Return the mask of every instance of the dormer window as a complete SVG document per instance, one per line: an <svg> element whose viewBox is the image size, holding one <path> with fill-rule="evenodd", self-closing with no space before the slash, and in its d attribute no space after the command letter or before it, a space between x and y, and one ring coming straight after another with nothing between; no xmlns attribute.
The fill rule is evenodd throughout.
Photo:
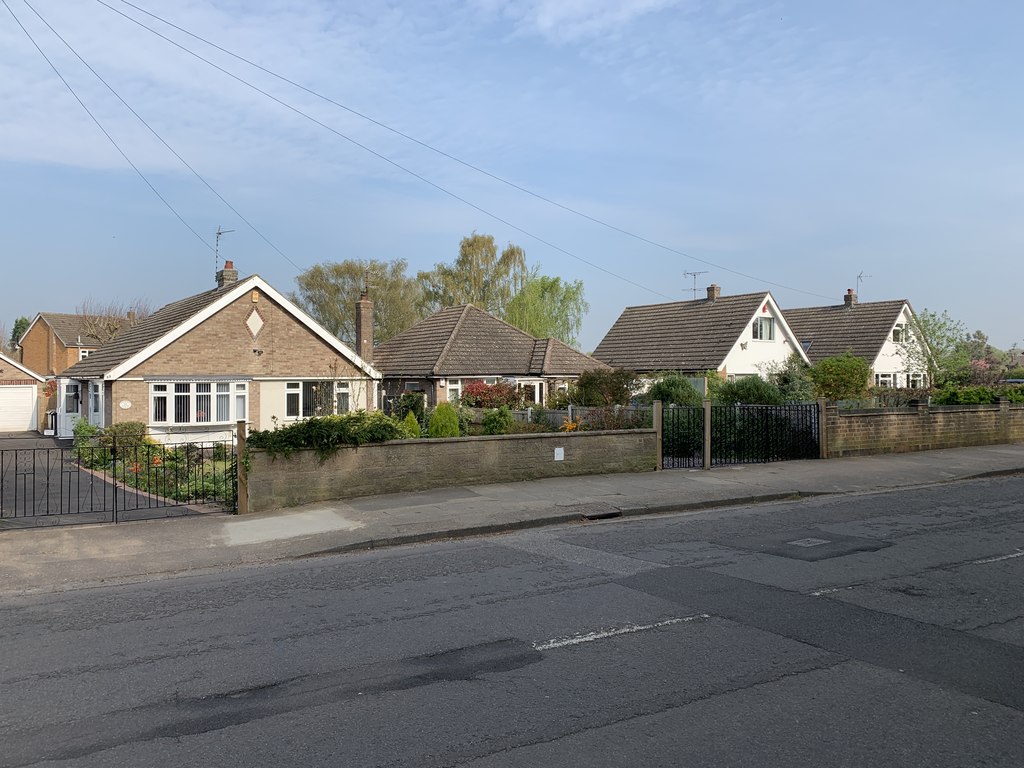
<svg viewBox="0 0 1024 768"><path fill-rule="evenodd" d="M752 336L754 340L773 341L775 338L775 326L774 319L769 317L760 317L754 320L752 327Z"/></svg>
<svg viewBox="0 0 1024 768"><path fill-rule="evenodd" d="M86 359L90 354L92 350L80 348L78 352L78 357L79 361Z"/></svg>

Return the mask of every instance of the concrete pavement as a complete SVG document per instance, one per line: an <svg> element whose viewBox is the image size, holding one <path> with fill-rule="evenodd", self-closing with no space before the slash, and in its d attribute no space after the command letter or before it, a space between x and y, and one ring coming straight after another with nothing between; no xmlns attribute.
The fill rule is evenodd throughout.
<svg viewBox="0 0 1024 768"><path fill-rule="evenodd" d="M130 523L0 530L0 594L46 592L222 569L318 555L556 524L582 523L589 519L668 512L695 511L813 495L867 493L1003 474L1024 473L1024 443L820 461L799 461L698 470L668 470L652 473L571 477L375 496L243 517L214 514Z"/></svg>

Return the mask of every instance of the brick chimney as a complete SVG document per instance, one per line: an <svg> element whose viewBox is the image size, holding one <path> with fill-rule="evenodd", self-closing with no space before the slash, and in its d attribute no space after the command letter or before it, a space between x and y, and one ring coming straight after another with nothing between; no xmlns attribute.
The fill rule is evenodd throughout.
<svg viewBox="0 0 1024 768"><path fill-rule="evenodd" d="M719 298L721 289L717 284L713 283L707 287L707 300L712 302Z"/></svg>
<svg viewBox="0 0 1024 768"><path fill-rule="evenodd" d="M844 303L846 308L851 308L858 303L858 299L856 294L853 289L848 289L846 294L844 297Z"/></svg>
<svg viewBox="0 0 1024 768"><path fill-rule="evenodd" d="M233 261L226 260L223 269L216 272L215 276L216 282L218 288L223 287L226 285L236 283L238 279L238 271L234 268Z"/></svg>
<svg viewBox="0 0 1024 768"><path fill-rule="evenodd" d="M356 304L355 316L356 332L356 352L366 363L373 363L373 303L368 295L368 291L364 288Z"/></svg>

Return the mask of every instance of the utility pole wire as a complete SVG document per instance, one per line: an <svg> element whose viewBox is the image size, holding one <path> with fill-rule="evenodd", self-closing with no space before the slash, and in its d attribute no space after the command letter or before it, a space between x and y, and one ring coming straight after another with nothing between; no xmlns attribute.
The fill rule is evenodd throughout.
<svg viewBox="0 0 1024 768"><path fill-rule="evenodd" d="M6 0L0 0L29 40L100 130L120 154L151 190L187 229L209 249L213 251L213 246L204 239L159 192L142 172L132 161L89 109L50 59L42 49L14 12Z"/></svg>
<svg viewBox="0 0 1024 768"><path fill-rule="evenodd" d="M214 63L134 18L111 6L103 0L96 0L98 3L217 70L243 85L253 90L292 112L310 121L401 171L419 180L425 184L502 224L550 248L619 280L666 299L673 300L669 296L610 270L571 252L517 225L493 212L478 205L390 158L264 90Z"/></svg>
<svg viewBox="0 0 1024 768"><path fill-rule="evenodd" d="M274 250L301 273L303 269L284 253L232 205L191 165L134 109L119 94L54 28L27 0L22 1L79 60L150 132L157 139L210 191L230 210L237 216L257 235Z"/></svg>
<svg viewBox="0 0 1024 768"><path fill-rule="evenodd" d="M227 55L304 92L335 106L465 167L555 207L636 240L676 255L702 263L748 279L796 292L821 298L830 298L825 295L762 279L689 254L597 218L549 198L459 158L434 146L275 72L167 20L127 0L118 0L123 4ZM670 298L659 292L636 283L555 246L507 222L413 173L412 175L487 215L553 248L604 272L657 295ZM103 0L95 0L100 4L234 78L270 98L274 98L144 24L113 7ZM360 147L369 150L348 137L337 134ZM398 167L412 173L386 158L379 156Z"/></svg>

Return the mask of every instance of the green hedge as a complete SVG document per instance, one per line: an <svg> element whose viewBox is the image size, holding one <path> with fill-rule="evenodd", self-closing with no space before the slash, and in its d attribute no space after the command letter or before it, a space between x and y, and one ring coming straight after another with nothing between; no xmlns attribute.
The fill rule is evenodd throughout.
<svg viewBox="0 0 1024 768"><path fill-rule="evenodd" d="M420 436L411 434L403 423L380 412L358 411L344 414L310 418L270 430L258 430L251 432L248 438L248 446L265 450L272 455L289 455L300 450L313 449L322 460L344 446L356 446L367 443L376 443Z"/></svg>

